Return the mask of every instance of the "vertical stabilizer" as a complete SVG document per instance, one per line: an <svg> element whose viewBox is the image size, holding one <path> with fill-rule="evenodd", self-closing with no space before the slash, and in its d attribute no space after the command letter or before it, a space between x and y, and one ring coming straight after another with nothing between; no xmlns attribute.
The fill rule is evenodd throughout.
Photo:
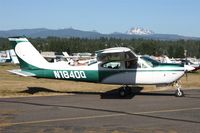
<svg viewBox="0 0 200 133"><path fill-rule="evenodd" d="M20 64L21 69L36 69L45 68L45 67L48 63L42 56L33 46L28 40L27 38L23 37L10 37L9 40L11 42L13 49L14 49Z"/></svg>

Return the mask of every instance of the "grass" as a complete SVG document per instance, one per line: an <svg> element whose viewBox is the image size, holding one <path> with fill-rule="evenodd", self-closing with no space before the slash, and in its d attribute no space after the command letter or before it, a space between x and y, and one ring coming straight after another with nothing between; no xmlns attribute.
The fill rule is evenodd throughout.
<svg viewBox="0 0 200 133"><path fill-rule="evenodd" d="M181 79L183 87L190 88L200 88L200 71L196 71L198 72L189 73L187 74L189 75L185 76Z"/></svg>
<svg viewBox="0 0 200 133"><path fill-rule="evenodd" d="M83 92L88 93L86 92L95 93L104 92L119 88L121 86L117 85L110 85L91 83L79 82L62 80L46 79L39 79L31 77L24 77L12 74L7 71L7 70L16 69L20 67L18 65L6 64L0 64L0 97L10 97L31 96L36 96L63 95L68 95L70 91L71 92ZM187 77L187 80L185 76L180 80L182 80L183 88L199 88L200 86L200 81L199 83L200 77L200 72L196 72L198 73L189 73ZM158 89L154 86L142 86L144 87L143 91L154 91ZM159 88L159 90L165 89L167 88Z"/></svg>
<svg viewBox="0 0 200 133"><path fill-rule="evenodd" d="M115 89L120 86L114 85L107 85L91 83L78 82L62 80L46 79L39 79L32 77L24 77L12 74L6 70L17 69L20 67L16 65L6 64L1 64L0 67L0 95L1 97L18 96L26 96L30 95L35 96L52 95L56 95L60 94L64 95L69 94L65 92L103 92L107 90Z"/></svg>

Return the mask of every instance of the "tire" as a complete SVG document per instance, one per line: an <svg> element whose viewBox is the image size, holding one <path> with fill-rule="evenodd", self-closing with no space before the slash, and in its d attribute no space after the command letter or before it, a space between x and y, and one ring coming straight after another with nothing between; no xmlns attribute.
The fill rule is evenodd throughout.
<svg viewBox="0 0 200 133"><path fill-rule="evenodd" d="M125 97L127 94L125 90L126 89L120 89L119 92L119 96L121 97Z"/></svg>
<svg viewBox="0 0 200 133"><path fill-rule="evenodd" d="M132 92L132 88L130 87L126 87L126 92L129 94L133 93Z"/></svg>
<svg viewBox="0 0 200 133"><path fill-rule="evenodd" d="M176 90L175 95L177 97L183 97L184 95L184 93L181 89L180 91Z"/></svg>

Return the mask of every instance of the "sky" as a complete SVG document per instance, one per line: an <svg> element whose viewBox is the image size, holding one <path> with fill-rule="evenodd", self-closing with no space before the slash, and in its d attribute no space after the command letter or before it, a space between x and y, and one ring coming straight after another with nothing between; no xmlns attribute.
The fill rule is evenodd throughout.
<svg viewBox="0 0 200 133"><path fill-rule="evenodd" d="M107 33L120 32L124 33L128 30L133 27L142 27L146 29L150 29L156 33L167 34L177 34L187 36L200 37L200 0L0 0L0 30L21 29L43 28L58 29L69 28L73 28L81 30L90 31L95 30L101 33Z"/></svg>

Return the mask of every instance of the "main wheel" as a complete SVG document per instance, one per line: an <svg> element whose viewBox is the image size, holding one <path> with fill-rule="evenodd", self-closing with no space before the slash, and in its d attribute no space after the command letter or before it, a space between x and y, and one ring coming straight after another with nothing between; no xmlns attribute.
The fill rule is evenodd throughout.
<svg viewBox="0 0 200 133"><path fill-rule="evenodd" d="M126 92L129 94L133 93L132 92L132 88L128 86L126 88Z"/></svg>
<svg viewBox="0 0 200 133"><path fill-rule="evenodd" d="M120 89L119 92L119 96L121 97L125 97L127 94L125 89Z"/></svg>
<svg viewBox="0 0 200 133"><path fill-rule="evenodd" d="M176 90L175 95L177 97L183 97L184 96L184 92L181 90Z"/></svg>

